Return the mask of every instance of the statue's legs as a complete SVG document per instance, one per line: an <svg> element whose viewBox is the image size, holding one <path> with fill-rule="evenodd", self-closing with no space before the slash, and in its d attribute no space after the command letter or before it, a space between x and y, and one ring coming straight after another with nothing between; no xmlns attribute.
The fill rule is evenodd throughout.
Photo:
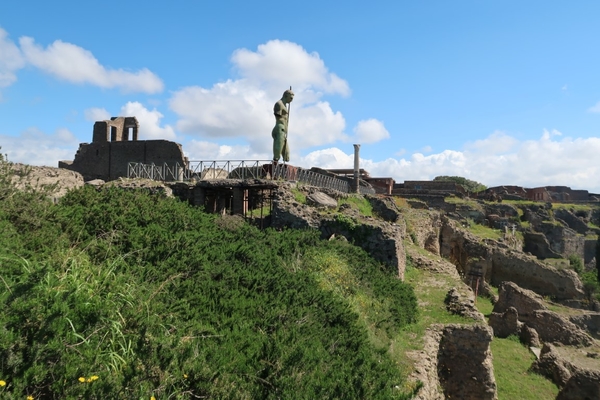
<svg viewBox="0 0 600 400"><path fill-rule="evenodd" d="M281 157L284 151L284 161L289 161L286 158L284 150L285 138L285 129L280 125L276 125L273 129L272 133L273 141L273 160L278 161Z"/></svg>
<svg viewBox="0 0 600 400"><path fill-rule="evenodd" d="M285 162L289 162L290 157L289 146L287 140L287 138L284 138L283 148L282 151L282 155L283 159Z"/></svg>

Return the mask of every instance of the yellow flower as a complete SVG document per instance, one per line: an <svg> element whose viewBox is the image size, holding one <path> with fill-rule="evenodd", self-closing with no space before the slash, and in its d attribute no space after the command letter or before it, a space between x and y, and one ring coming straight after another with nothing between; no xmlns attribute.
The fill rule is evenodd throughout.
<svg viewBox="0 0 600 400"><path fill-rule="evenodd" d="M150 400L156 400L154 396L152 396L151 395Z"/></svg>
<svg viewBox="0 0 600 400"><path fill-rule="evenodd" d="M95 375L94 375L90 377L89 380L90 381L94 381L98 379L99 379L99 377Z"/></svg>
<svg viewBox="0 0 600 400"><path fill-rule="evenodd" d="M27 396L27 400L34 400L34 397L32 396Z"/></svg>
<svg viewBox="0 0 600 400"><path fill-rule="evenodd" d="M183 374L183 376L186 380L188 377L188 375L187 374Z"/></svg>
<svg viewBox="0 0 600 400"><path fill-rule="evenodd" d="M6 382L4 380L0 380L0 387L2 387L6 386Z"/></svg>
<svg viewBox="0 0 600 400"><path fill-rule="evenodd" d="M83 382L81 383L85 382L86 379L84 377L80 377L78 378L79 382Z"/></svg>

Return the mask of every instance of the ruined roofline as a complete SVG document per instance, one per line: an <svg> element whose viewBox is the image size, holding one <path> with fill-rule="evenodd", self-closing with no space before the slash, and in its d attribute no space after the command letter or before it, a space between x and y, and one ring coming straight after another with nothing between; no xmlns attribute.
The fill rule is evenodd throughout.
<svg viewBox="0 0 600 400"><path fill-rule="evenodd" d="M108 120L96 121L94 124L92 142L95 143L114 142L127 141L138 141L138 136L139 124L137 119L134 115L133 117L112 117Z"/></svg>

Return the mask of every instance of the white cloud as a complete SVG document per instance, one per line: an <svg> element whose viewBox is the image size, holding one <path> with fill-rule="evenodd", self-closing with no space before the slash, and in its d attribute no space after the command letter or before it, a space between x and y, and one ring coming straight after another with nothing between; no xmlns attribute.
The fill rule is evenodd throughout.
<svg viewBox="0 0 600 400"><path fill-rule="evenodd" d="M337 148L328 148L309 153L309 154L301 158L298 163L305 168L315 167L327 169L349 168L353 168L354 164L354 153L348 154Z"/></svg>
<svg viewBox="0 0 600 400"><path fill-rule="evenodd" d="M328 102L318 102L313 105L297 109L295 115L290 114L289 130L289 134L288 138L293 148L296 143L303 148L322 145L334 142L338 140L349 141L348 137L343 133L345 126L345 120L343 116L340 112L334 112Z"/></svg>
<svg viewBox="0 0 600 400"><path fill-rule="evenodd" d="M589 110L586 111L593 113L600 113L600 101L593 106L587 109Z"/></svg>
<svg viewBox="0 0 600 400"><path fill-rule="evenodd" d="M0 88L9 86L17 80L15 72L25 66L25 62L19 49L8 37L7 32L0 27Z"/></svg>
<svg viewBox="0 0 600 400"><path fill-rule="evenodd" d="M331 94L339 94L346 96L350 94L350 90L346 81L340 78L335 73L330 73L317 52L308 53L301 45L287 41L271 40L264 44L259 45L256 52L246 49L239 49L234 52L231 59L241 76L252 81L262 82L280 88L285 88L290 85L296 90L304 91L309 88L315 88Z"/></svg>
<svg viewBox="0 0 600 400"><path fill-rule="evenodd" d="M496 131L483 140L478 140L474 142L470 142L465 145L465 148L474 152L478 152L488 154L499 154L508 152L518 144L518 141L514 138L501 131Z"/></svg>
<svg viewBox="0 0 600 400"><path fill-rule="evenodd" d="M387 139L391 136L382 122L376 119L360 120L354 129L355 139L356 143L360 143L364 144L375 143L382 140Z"/></svg>
<svg viewBox="0 0 600 400"><path fill-rule="evenodd" d="M58 160L72 160L78 147L79 141L68 129L62 128L57 129L53 134L47 134L36 128L32 127L23 132L18 136L0 135L0 143L2 143L1 154L7 154L9 161L39 166L47 166L58 167Z"/></svg>
<svg viewBox="0 0 600 400"><path fill-rule="evenodd" d="M155 139L174 140L176 137L174 129L170 125L160 126L160 121L164 115L155 109L151 111L147 109L139 102L128 102L120 110L119 116L134 116L137 118L139 125L139 133L138 140L144 140Z"/></svg>
<svg viewBox="0 0 600 400"><path fill-rule="evenodd" d="M177 129L184 132L212 138L234 137L252 135L271 134L272 105L264 92L254 87L246 85L246 81L233 81L229 80L223 83L217 83L210 89L205 89L201 87L187 87L174 93L170 101L170 106L181 118L177 123Z"/></svg>
<svg viewBox="0 0 600 400"><path fill-rule="evenodd" d="M105 109L103 108L89 108L85 110L84 111L84 116L87 121L91 121L93 122L98 121L102 121L110 119L111 117L110 113Z"/></svg>
<svg viewBox="0 0 600 400"><path fill-rule="evenodd" d="M316 53L308 53L300 46L291 42L274 40L259 46L257 52L244 49L233 52L232 61L241 78L217 83L210 88L196 86L186 87L174 93L170 101L170 107L179 117L176 126L177 130L196 137L215 139L220 138L243 138L248 142L250 152L270 155L272 143L271 132L274 125L273 106L288 86L293 84L295 96L290 108L289 139L292 155L304 148L348 140L344 132L345 120L341 113L333 111L329 102L322 100L323 93L346 95L350 92L347 83L328 71L323 62Z"/></svg>
<svg viewBox="0 0 600 400"><path fill-rule="evenodd" d="M19 42L24 56L28 63L58 78L72 83L83 84L90 84L104 88L119 88L125 92L159 93L163 90L163 82L153 73L145 68L135 72L129 72L122 69L108 69L99 63L91 52L76 45L56 40L45 49L35 43L33 38L27 37L20 37Z"/></svg>
<svg viewBox="0 0 600 400"><path fill-rule="evenodd" d="M192 161L203 161L226 160L269 160L273 157L267 153L253 153L248 145L222 145L214 142L200 141L193 140L184 144L185 155Z"/></svg>

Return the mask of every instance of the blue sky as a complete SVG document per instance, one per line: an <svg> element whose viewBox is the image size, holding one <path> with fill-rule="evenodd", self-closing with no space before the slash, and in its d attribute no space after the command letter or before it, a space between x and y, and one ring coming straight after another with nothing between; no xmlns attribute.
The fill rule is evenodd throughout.
<svg viewBox="0 0 600 400"><path fill-rule="evenodd" d="M387 1L355 2L180 1L164 2L118 1L89 2L57 0L53 2L23 0L0 5L0 146L11 161L56 166L59 160L72 159L80 142L90 142L94 121L114 116L136 116L141 123L140 138L177 140L191 160L242 159L271 159L272 106L291 85L296 95L291 107L289 135L292 164L305 167L351 168L353 160L353 143L361 143L361 164L375 176L392 176L396 181L430 179L440 175L460 175L491 186L510 184L525 186L564 185L600 193L600 1Z"/></svg>

